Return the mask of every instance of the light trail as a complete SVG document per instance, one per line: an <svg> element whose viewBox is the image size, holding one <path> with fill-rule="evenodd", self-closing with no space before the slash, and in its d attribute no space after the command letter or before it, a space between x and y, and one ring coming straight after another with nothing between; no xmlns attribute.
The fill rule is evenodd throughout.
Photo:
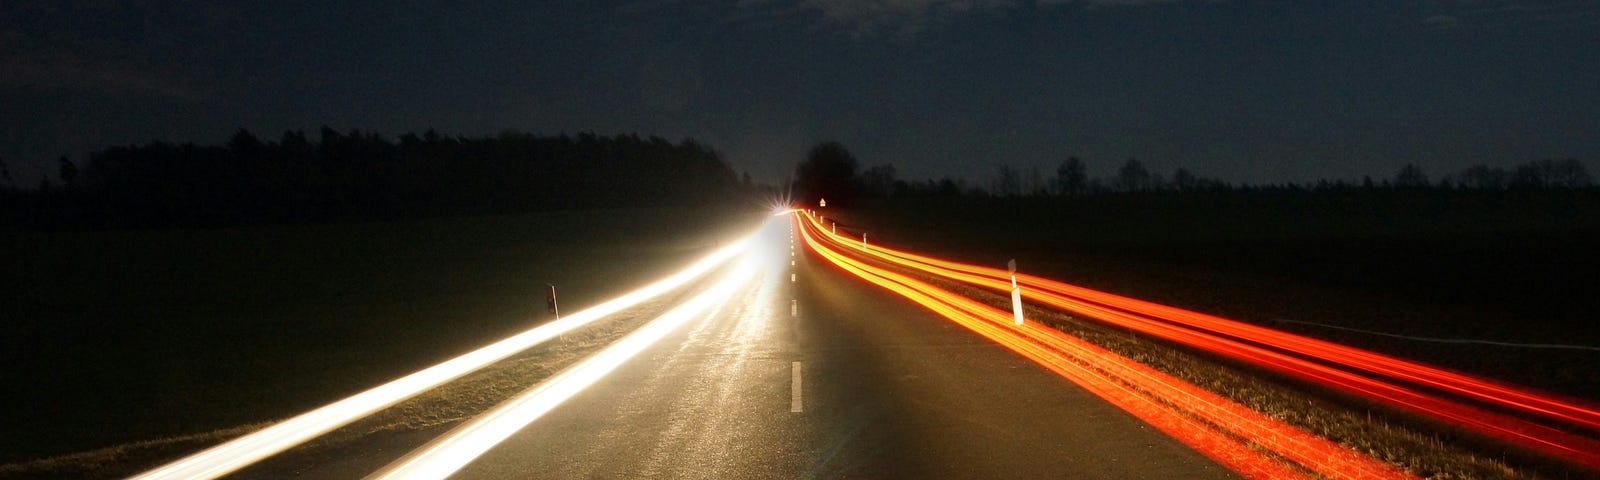
<svg viewBox="0 0 1600 480"><path fill-rule="evenodd" d="M808 245L822 257L846 271L899 294L1034 361L1098 395L1211 458L1250 478L1310 478L1308 474L1255 449L1243 439L1327 478L1411 478L1407 473L1303 430L1272 419L1239 404L1094 345L1035 324L1011 325L1011 314L903 275L850 258L840 251L857 251L844 242L837 251L814 237L824 231L814 225L805 225L802 231Z"/></svg>
<svg viewBox="0 0 1600 480"><path fill-rule="evenodd" d="M567 332L680 287L748 250L754 235L750 235L696 262L687 268L645 287L558 320L553 321L444 362L197 453L132 477L141 480L169 479L180 480L217 478L232 472L464 375Z"/></svg>
<svg viewBox="0 0 1600 480"><path fill-rule="evenodd" d="M1451 393L1516 411L1594 430L1600 423L1600 409L1519 387L1446 370L1372 352L1235 321L1097 291L1029 275L1016 274L1027 299L1162 338L1232 357L1289 375L1374 399L1398 408L1466 428L1474 432L1595 469L1600 469L1600 441L1515 417L1482 409L1335 367L1367 372ZM930 258L879 246L865 254L900 266L994 290L1009 291L1008 271ZM814 217L804 216L818 233L839 246L854 245L854 239L829 234Z"/></svg>
<svg viewBox="0 0 1600 480"><path fill-rule="evenodd" d="M488 412L475 418L366 478L370 480L417 479L441 479L449 476L504 440L594 383L629 359L697 316L722 304L754 274L755 267L748 261L742 263L713 286L591 357L569 368Z"/></svg>
<svg viewBox="0 0 1600 480"><path fill-rule="evenodd" d="M1037 292L1051 293L1116 308L1262 344L1270 347L1325 360L1337 361L1344 365L1443 390L1545 417L1594 429L1600 429L1600 408L1575 400L1558 398L1552 394L1447 370L1369 351L1246 323L1085 288L1018 272L1017 281ZM881 247L874 250L886 259L899 259L902 265L915 264L925 271L990 288L998 288L994 282L981 281L1006 279L1009 273L999 269L947 261ZM837 237L840 242L848 241L843 237Z"/></svg>

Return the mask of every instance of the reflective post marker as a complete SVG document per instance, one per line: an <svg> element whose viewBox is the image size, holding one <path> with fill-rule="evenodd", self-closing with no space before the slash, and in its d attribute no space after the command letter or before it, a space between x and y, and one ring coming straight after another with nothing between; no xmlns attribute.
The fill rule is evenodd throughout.
<svg viewBox="0 0 1600 480"><path fill-rule="evenodd" d="M560 319L559 311L556 296L554 284L547 284L547 309L549 313L554 314L556 319Z"/></svg>
<svg viewBox="0 0 1600 480"><path fill-rule="evenodd" d="M1008 269L1012 286L1011 297L1015 325L1021 325L1024 323L1023 316L1023 312L1021 303L1020 290L1017 284L1015 275L1016 269L1016 263L1015 259L1008 260Z"/></svg>

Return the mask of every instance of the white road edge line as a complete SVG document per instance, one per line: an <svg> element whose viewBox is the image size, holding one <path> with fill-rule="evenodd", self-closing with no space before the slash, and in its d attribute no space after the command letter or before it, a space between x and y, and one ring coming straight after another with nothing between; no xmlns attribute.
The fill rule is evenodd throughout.
<svg viewBox="0 0 1600 480"><path fill-rule="evenodd" d="M454 429L450 432L370 475L366 479L440 479L448 477L487 451L605 376L634 356L692 319L720 305L753 273L754 267L748 263L743 263L712 287L654 320L586 360L563 371L508 401Z"/></svg>
<svg viewBox="0 0 1600 480"><path fill-rule="evenodd" d="M210 479L220 477L435 387L569 331L677 288L746 251L753 240L753 234L700 260L691 266L653 284L558 320L550 322L444 362L273 425L131 477L138 480L175 479Z"/></svg>
<svg viewBox="0 0 1600 480"><path fill-rule="evenodd" d="M802 380L801 371L802 369L801 362L792 362L791 375L791 399L790 412L795 413L802 412Z"/></svg>

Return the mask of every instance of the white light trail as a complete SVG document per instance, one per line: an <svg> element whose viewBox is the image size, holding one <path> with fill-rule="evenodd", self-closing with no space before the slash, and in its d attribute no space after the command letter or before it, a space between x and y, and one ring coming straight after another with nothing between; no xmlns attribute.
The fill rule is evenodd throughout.
<svg viewBox="0 0 1600 480"><path fill-rule="evenodd" d="M552 338L679 287L749 249L753 234L702 259L685 269L643 288L452 359L292 418L245 436L218 445L130 478L141 480L168 479L212 479L222 476L454 379Z"/></svg>
<svg viewBox="0 0 1600 480"><path fill-rule="evenodd" d="M713 286L588 359L568 369L467 423L366 478L370 480L383 479L439 479L447 477L543 415L597 381L634 356L698 315L726 301L736 289L744 285L754 272L752 262L741 262L739 266Z"/></svg>

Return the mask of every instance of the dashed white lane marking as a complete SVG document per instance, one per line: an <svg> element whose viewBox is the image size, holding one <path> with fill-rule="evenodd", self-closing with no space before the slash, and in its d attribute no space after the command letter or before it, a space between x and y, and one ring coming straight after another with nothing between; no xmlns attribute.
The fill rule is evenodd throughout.
<svg viewBox="0 0 1600 480"><path fill-rule="evenodd" d="M802 412L802 395L801 362L792 362L791 375L791 399L790 412L795 413Z"/></svg>
<svg viewBox="0 0 1600 480"><path fill-rule="evenodd" d="M791 316L798 316L798 300L791 300Z"/></svg>
<svg viewBox="0 0 1600 480"><path fill-rule="evenodd" d="M796 280L796 274L792 273L791 274L791 281L793 284Z"/></svg>
<svg viewBox="0 0 1600 480"><path fill-rule="evenodd" d="M791 260L791 266L794 266L795 265L795 261L793 260Z"/></svg>

